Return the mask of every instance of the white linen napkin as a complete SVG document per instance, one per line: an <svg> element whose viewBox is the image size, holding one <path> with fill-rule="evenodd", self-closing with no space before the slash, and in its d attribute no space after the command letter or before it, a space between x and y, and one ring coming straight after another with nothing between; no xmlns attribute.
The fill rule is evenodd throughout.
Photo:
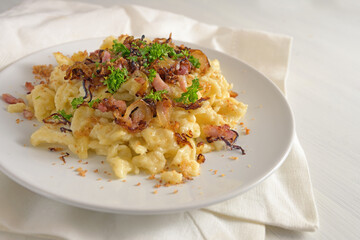
<svg viewBox="0 0 360 240"><path fill-rule="evenodd" d="M318 227L318 220L306 158L296 137L292 149L284 164L268 179L243 195L207 208L181 213L156 216L133 216L95 212L66 205L35 194L10 180L0 172L0 230L17 233L46 237L53 239L146 239L205 239L265 239L265 224L300 231L315 231ZM175 39L190 42L230 54L253 66L268 77L285 93L285 82L287 74L291 44L291 38L281 35L255 31L235 29L204 24L180 15L138 6L115 6L108 8L96 5L74 2L52 1L28 1L0 15L0 27L2 34L0 41L0 70L17 59L35 51L51 46L71 41L125 33L138 36L144 34L149 37L167 36L171 31Z"/></svg>

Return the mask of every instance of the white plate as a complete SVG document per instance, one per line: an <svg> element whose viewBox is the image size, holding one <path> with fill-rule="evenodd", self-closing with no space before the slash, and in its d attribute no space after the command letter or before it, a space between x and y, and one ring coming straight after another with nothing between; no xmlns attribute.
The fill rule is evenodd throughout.
<svg viewBox="0 0 360 240"><path fill-rule="evenodd" d="M64 166L59 158L60 153L49 152L46 148L33 148L29 141L30 135L37 127L32 126L36 121L24 121L19 124L15 123L17 118L23 119L21 114L11 114L6 112L6 103L0 101L1 116L0 121L0 168L2 172L21 185L37 193L55 200L76 206L93 210L116 213L135 214L154 214L167 213L199 208L223 201L243 193L262 181L278 168L286 157L290 149L294 133L294 125L292 113L286 100L277 87L263 75L247 65L236 59L213 50L204 50L210 59L219 59L223 73L228 81L234 84L234 91L239 93L237 99L249 105L248 112L243 122L251 131L250 135L244 135L240 136L237 143L245 149L246 155L242 156L238 151L223 151L206 154L206 162L201 165L201 175L184 184L175 186L159 188L157 194L153 194L155 181L146 179L144 174L128 176L126 183L119 180L107 181L113 177L107 175L103 171L111 172L109 167L100 161L105 161L105 157L93 155L82 163L74 156L66 158L67 162ZM32 71L32 65L50 64L57 65L51 53L59 51L70 55L74 52L81 50L93 51L99 47L102 39L91 39L66 44L46 49L28 56L14 63L0 73L0 93L9 93L15 96L23 96L25 92L24 83L33 80ZM81 177L74 171L78 167L89 170L85 177ZM230 156L238 156L238 160L229 159ZM209 170L218 170L216 175ZM94 173L94 169L99 169L99 173ZM186 44L191 47L200 48L190 44ZM139 181L141 186L135 186ZM173 193L175 189L179 192ZM88 160L88 164L83 163Z"/></svg>

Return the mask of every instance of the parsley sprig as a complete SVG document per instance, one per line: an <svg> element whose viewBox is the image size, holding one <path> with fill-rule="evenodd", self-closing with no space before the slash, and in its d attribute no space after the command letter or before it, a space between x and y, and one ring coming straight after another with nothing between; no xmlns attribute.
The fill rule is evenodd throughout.
<svg viewBox="0 0 360 240"><path fill-rule="evenodd" d="M63 117L68 121L70 121L70 119L74 116L71 114L66 114L65 110L63 109L61 110L59 110L58 113L59 114ZM57 115L53 115L52 118L58 120L60 120L60 117Z"/></svg>
<svg viewBox="0 0 360 240"><path fill-rule="evenodd" d="M120 70L121 69L115 69L114 66L109 66L108 68L111 72L105 79L104 84L107 85L108 89L109 92L113 94L114 93L118 90L123 83L126 82L126 81L128 77L128 72L126 68L125 67Z"/></svg>
<svg viewBox="0 0 360 240"><path fill-rule="evenodd" d="M201 65L199 61L199 59L198 59L191 55L191 56L188 57L189 60L195 68L200 68L200 64Z"/></svg>
<svg viewBox="0 0 360 240"><path fill-rule="evenodd" d="M201 90L198 77L196 78L192 80L192 85L188 87L187 86L187 91L183 93L182 94L180 98L175 99L175 101L185 103L183 104L188 104L196 102L198 99L197 91Z"/></svg>
<svg viewBox="0 0 360 240"><path fill-rule="evenodd" d="M157 74L156 70L152 69L150 69L149 72L148 79L151 84L156 76L156 72Z"/></svg>
<svg viewBox="0 0 360 240"><path fill-rule="evenodd" d="M79 98L74 98L71 103L73 109L75 109L79 106L77 105L81 105L84 101L83 97L77 97Z"/></svg>
<svg viewBox="0 0 360 240"><path fill-rule="evenodd" d="M121 43L116 40L113 40L113 43L111 51L116 54L122 53L120 54L124 57L128 57L130 55L130 51L125 45Z"/></svg>
<svg viewBox="0 0 360 240"><path fill-rule="evenodd" d="M166 93L168 93L168 91L167 90L155 91L155 92L151 89L150 93L145 96L144 98L147 99L153 99L155 101L160 101L162 99L162 95Z"/></svg>
<svg viewBox="0 0 360 240"><path fill-rule="evenodd" d="M95 103L99 103L101 101L98 97L98 99L94 99L89 102L88 101L88 105L91 109Z"/></svg>

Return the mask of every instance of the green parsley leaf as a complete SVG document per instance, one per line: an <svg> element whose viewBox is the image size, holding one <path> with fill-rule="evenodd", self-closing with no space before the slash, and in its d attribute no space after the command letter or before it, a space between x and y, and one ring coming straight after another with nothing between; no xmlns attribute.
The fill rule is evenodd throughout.
<svg viewBox="0 0 360 240"><path fill-rule="evenodd" d="M118 59L116 58L114 58L110 60L110 62L114 62Z"/></svg>
<svg viewBox="0 0 360 240"><path fill-rule="evenodd" d="M60 120L60 117L57 115L53 115L52 118L56 120Z"/></svg>
<svg viewBox="0 0 360 240"><path fill-rule="evenodd" d="M176 54L176 57L179 58L184 57L188 57L189 56L189 52L186 48L185 50L180 50L182 51L178 54Z"/></svg>
<svg viewBox="0 0 360 240"><path fill-rule="evenodd" d="M171 47L169 45L165 44L164 44L155 43L150 46L148 51L149 51L147 58L148 62L151 63L155 60L158 59L163 60L165 56L166 57L171 57L176 56L176 54L175 50Z"/></svg>
<svg viewBox="0 0 360 240"><path fill-rule="evenodd" d="M40 98L40 96L38 96L35 98L36 100Z"/></svg>
<svg viewBox="0 0 360 240"><path fill-rule="evenodd" d="M151 84L156 76L156 72L157 73L154 69L150 69L149 72L148 79Z"/></svg>
<svg viewBox="0 0 360 240"><path fill-rule="evenodd" d="M92 108L94 103L99 103L101 101L98 97L98 99L94 99L89 102L88 101L88 105L91 109Z"/></svg>
<svg viewBox="0 0 360 240"><path fill-rule="evenodd" d="M98 68L100 64L99 62L95 62L96 69L97 68Z"/></svg>
<svg viewBox="0 0 360 240"><path fill-rule="evenodd" d="M126 57L130 55L130 51L125 45L121 43L116 40L113 40L113 43L111 51L115 53L116 54L122 53L120 54L124 57Z"/></svg>
<svg viewBox="0 0 360 240"><path fill-rule="evenodd" d="M195 68L200 68L200 64L201 65L199 61L200 60L192 56L191 56L188 58L189 60Z"/></svg>
<svg viewBox="0 0 360 240"><path fill-rule="evenodd" d="M150 93L145 96L144 98L147 99L153 99L155 101L160 101L162 99L162 95L166 93L168 93L168 91L167 90L155 91L155 92L151 89Z"/></svg>
<svg viewBox="0 0 360 240"><path fill-rule="evenodd" d="M71 103L71 104L74 110L75 109L76 109L78 105L82 104L84 101L83 97L77 97L79 98L74 98Z"/></svg>
<svg viewBox="0 0 360 240"><path fill-rule="evenodd" d="M198 99L197 91L201 90L198 77L196 78L192 80L192 85L188 87L187 86L187 91L183 93L182 94L180 98L175 99L175 101L185 103L183 104L188 104L196 102Z"/></svg>
<svg viewBox="0 0 360 240"><path fill-rule="evenodd" d="M107 85L108 89L109 92L113 94L114 93L118 90L123 83L126 82L126 81L128 77L128 72L126 68L119 69L115 69L114 66L109 66L108 68L111 72L105 79L104 84Z"/></svg>
<svg viewBox="0 0 360 240"><path fill-rule="evenodd" d="M93 72L92 75L93 80L96 76Z"/></svg>
<svg viewBox="0 0 360 240"><path fill-rule="evenodd" d="M65 119L69 121L72 117L74 115L70 114L65 114L67 113L63 110L61 110L57 112L65 118ZM58 115L57 117L59 118ZM54 119L54 116L53 117Z"/></svg>
<svg viewBox="0 0 360 240"><path fill-rule="evenodd" d="M132 61L135 62L139 59L138 58L137 56L129 56L127 59Z"/></svg>

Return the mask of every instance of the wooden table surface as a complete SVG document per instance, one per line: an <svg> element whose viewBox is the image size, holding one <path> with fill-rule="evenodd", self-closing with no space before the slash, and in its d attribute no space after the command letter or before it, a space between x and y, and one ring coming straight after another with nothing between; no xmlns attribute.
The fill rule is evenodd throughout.
<svg viewBox="0 0 360 240"><path fill-rule="evenodd" d="M262 30L289 35L293 37L293 44L290 68L287 85L287 91L288 99L295 115L297 133L307 156L320 218L320 229L314 233L303 233L290 231L268 226L266 239L360 239L360 137L360 79L360 1L339 0L267 1L263 0L247 1L226 0L222 1L214 0L189 0L175 1L155 0L151 1L139 0L102 0L101 5L110 6L114 4L136 4L169 11L184 15L206 23L232 27ZM1 1L0 8L0 14L21 2L20 0ZM37 238L4 233L0 233L0 239L12 239L33 240ZM100 3L97 0L91 0L82 2Z"/></svg>

